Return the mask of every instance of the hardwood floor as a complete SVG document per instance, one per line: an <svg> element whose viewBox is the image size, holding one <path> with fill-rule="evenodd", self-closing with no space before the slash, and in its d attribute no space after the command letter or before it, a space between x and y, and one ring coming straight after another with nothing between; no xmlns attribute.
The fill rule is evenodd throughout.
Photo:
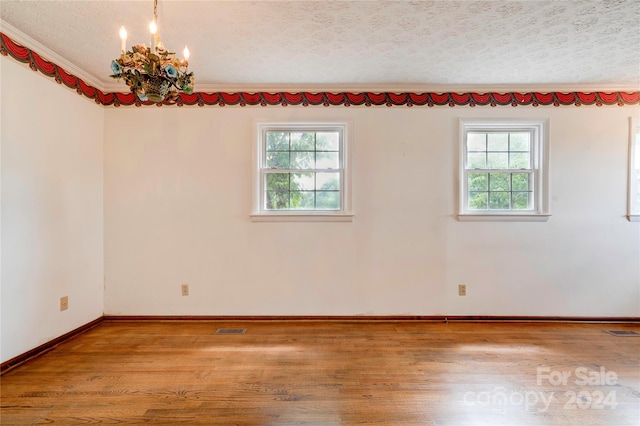
<svg viewBox="0 0 640 426"><path fill-rule="evenodd" d="M640 425L640 337L615 337L603 330L640 330L638 325L602 324L557 324L374 322L143 322L107 322L62 344L43 356L7 372L1 379L1 424L12 425L51 423L68 424L97 423L145 424L294 425L344 425L363 424L408 425ZM244 335L215 335L216 328L247 327Z"/></svg>

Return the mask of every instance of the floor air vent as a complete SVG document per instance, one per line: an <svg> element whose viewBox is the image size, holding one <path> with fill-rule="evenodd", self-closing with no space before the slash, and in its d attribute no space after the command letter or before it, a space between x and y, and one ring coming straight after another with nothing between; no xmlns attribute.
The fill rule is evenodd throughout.
<svg viewBox="0 0 640 426"><path fill-rule="evenodd" d="M616 336L627 337L636 336L640 336L640 333L630 330L606 330L606 332L612 335Z"/></svg>
<svg viewBox="0 0 640 426"><path fill-rule="evenodd" d="M247 330L246 328L220 328L216 330L215 334L236 335L241 334L245 334Z"/></svg>

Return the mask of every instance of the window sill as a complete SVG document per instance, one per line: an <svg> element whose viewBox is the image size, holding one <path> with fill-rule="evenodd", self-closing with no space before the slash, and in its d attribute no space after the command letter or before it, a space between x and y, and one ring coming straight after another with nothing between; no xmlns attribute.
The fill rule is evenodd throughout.
<svg viewBox="0 0 640 426"><path fill-rule="evenodd" d="M337 214L307 213L263 213L261 214L251 214L250 218L252 222L352 222L354 215L341 213Z"/></svg>
<svg viewBox="0 0 640 426"><path fill-rule="evenodd" d="M459 221L464 222L547 222L551 215L549 214L523 213L512 213L506 214L494 213L490 214L478 213L462 213L457 216Z"/></svg>
<svg viewBox="0 0 640 426"><path fill-rule="evenodd" d="M640 222L640 214L630 214L628 215L627 216L628 221L629 219L629 222Z"/></svg>

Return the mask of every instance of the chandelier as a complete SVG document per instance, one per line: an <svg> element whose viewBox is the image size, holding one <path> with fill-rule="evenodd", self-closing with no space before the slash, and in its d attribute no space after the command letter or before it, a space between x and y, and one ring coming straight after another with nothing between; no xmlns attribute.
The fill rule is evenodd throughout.
<svg viewBox="0 0 640 426"><path fill-rule="evenodd" d="M193 72L188 71L189 50L185 46L183 59L177 58L174 52L167 51L160 39L157 26L157 0L154 0L154 19L149 26L151 37L151 46L147 47L144 43L133 45L129 51L126 50L127 33L124 27L120 27L121 49L120 57L112 61L111 67L113 74L109 76L117 80L123 79L130 89L141 101L162 102L174 102L181 92L188 94L193 93L194 77Z"/></svg>

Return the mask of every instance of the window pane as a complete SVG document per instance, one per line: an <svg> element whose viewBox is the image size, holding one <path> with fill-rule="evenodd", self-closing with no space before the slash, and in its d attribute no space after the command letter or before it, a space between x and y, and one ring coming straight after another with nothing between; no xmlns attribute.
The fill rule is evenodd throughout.
<svg viewBox="0 0 640 426"><path fill-rule="evenodd" d="M314 152L295 152L291 151L290 169L311 169L315 168Z"/></svg>
<svg viewBox="0 0 640 426"><path fill-rule="evenodd" d="M266 151L274 151L276 150L285 151L289 150L289 132L272 132L270 131L266 133Z"/></svg>
<svg viewBox="0 0 640 426"><path fill-rule="evenodd" d="M314 173L292 173L291 178L290 189L293 190L311 191L315 190Z"/></svg>
<svg viewBox="0 0 640 426"><path fill-rule="evenodd" d="M505 152L509 150L509 133L488 133L487 136L488 146L487 150L490 151L505 151Z"/></svg>
<svg viewBox="0 0 640 426"><path fill-rule="evenodd" d="M289 173L267 173L266 176L266 187L267 191L279 191L284 190L289 191Z"/></svg>
<svg viewBox="0 0 640 426"><path fill-rule="evenodd" d="M321 151L339 151L339 132L316 132L316 150Z"/></svg>
<svg viewBox="0 0 640 426"><path fill-rule="evenodd" d="M468 196L469 202L469 210L486 210L488 207L488 192L476 192L470 191Z"/></svg>
<svg viewBox="0 0 640 426"><path fill-rule="evenodd" d="M468 191L488 191L488 174L484 173L468 173Z"/></svg>
<svg viewBox="0 0 640 426"><path fill-rule="evenodd" d="M512 191L530 191L529 184L529 174L523 173L514 173L511 175L512 181Z"/></svg>
<svg viewBox="0 0 640 426"><path fill-rule="evenodd" d="M316 169L339 169L339 152L316 152Z"/></svg>
<svg viewBox="0 0 640 426"><path fill-rule="evenodd" d="M315 150L315 134L310 132L290 132L291 144L291 151L311 151Z"/></svg>
<svg viewBox="0 0 640 426"><path fill-rule="evenodd" d="M315 191L290 191L290 209L315 209Z"/></svg>
<svg viewBox="0 0 640 426"><path fill-rule="evenodd" d="M491 152L487 154L488 159L487 160L487 167L493 169L508 169L508 153L491 153Z"/></svg>
<svg viewBox="0 0 640 426"><path fill-rule="evenodd" d="M509 191L510 189L509 174L503 173L491 173L489 178L490 182L490 191Z"/></svg>
<svg viewBox="0 0 640 426"><path fill-rule="evenodd" d="M340 189L340 173L316 173L316 189L319 190L336 190L336 191Z"/></svg>
<svg viewBox="0 0 640 426"><path fill-rule="evenodd" d="M289 190L284 190L282 191L266 191L266 209L272 210L283 209L289 209Z"/></svg>
<svg viewBox="0 0 640 426"><path fill-rule="evenodd" d="M463 204L460 208L460 214L471 213L485 213L506 214L511 211L515 213L542 212L546 207L547 194L542 194L541 200L546 201L537 206L539 188L535 179L539 172L545 183L547 178L546 159L539 156L546 148L545 133L545 125L542 121L517 123L513 122L462 120L464 141L461 154L464 162L463 179L458 185L463 192Z"/></svg>
<svg viewBox="0 0 640 426"><path fill-rule="evenodd" d="M486 168L486 153L467 153L467 169L482 169Z"/></svg>
<svg viewBox="0 0 640 426"><path fill-rule="evenodd" d="M476 133L468 132L467 135L467 151L486 151L486 133Z"/></svg>
<svg viewBox="0 0 640 426"><path fill-rule="evenodd" d="M278 168L289 169L289 152L287 151L285 152L267 152L266 157L266 167L273 168Z"/></svg>
<svg viewBox="0 0 640 426"><path fill-rule="evenodd" d="M506 192L490 192L489 197L489 209L496 209L505 210L510 208L510 202L509 198L510 193L505 191Z"/></svg>
<svg viewBox="0 0 640 426"><path fill-rule="evenodd" d="M514 192L512 195L513 209L520 210L525 210L530 209L530 192Z"/></svg>
<svg viewBox="0 0 640 426"><path fill-rule="evenodd" d="M526 132L522 133L510 133L510 151L530 151L530 133Z"/></svg>
<svg viewBox="0 0 640 426"><path fill-rule="evenodd" d="M509 168L514 169L526 169L530 168L530 160L529 162L530 156L528 152L526 153L510 153Z"/></svg>
<svg viewBox="0 0 640 426"><path fill-rule="evenodd" d="M296 128L284 130L275 127L264 131L262 144L263 162L260 167L264 177L262 184L264 203L262 210L338 210L342 209L343 149L342 131L330 128L323 130Z"/></svg>
<svg viewBox="0 0 640 426"><path fill-rule="evenodd" d="M340 196L338 191L317 191L316 194L316 209L339 210L340 208Z"/></svg>

